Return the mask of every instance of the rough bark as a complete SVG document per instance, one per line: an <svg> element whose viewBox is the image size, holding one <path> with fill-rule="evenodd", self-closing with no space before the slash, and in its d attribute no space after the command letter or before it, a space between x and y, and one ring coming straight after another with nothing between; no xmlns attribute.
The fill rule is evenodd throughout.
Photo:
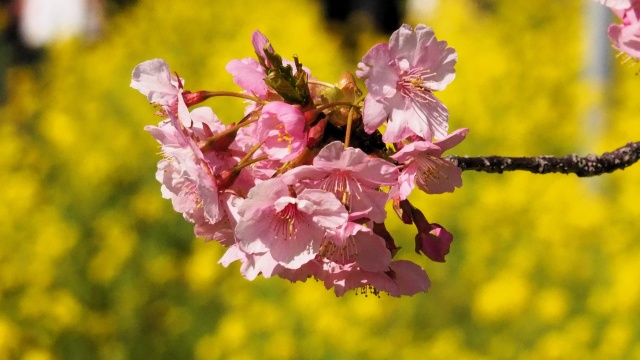
<svg viewBox="0 0 640 360"><path fill-rule="evenodd" d="M582 157L575 154L558 157L553 156L521 157L486 156L477 157L459 156L448 156L444 158L452 162L464 171L472 170L490 173L502 173L508 171L526 171L537 174L555 173L574 174L579 177L587 177L596 176L625 168L640 160L640 142L631 142L611 152L606 152L601 155L590 154Z"/></svg>

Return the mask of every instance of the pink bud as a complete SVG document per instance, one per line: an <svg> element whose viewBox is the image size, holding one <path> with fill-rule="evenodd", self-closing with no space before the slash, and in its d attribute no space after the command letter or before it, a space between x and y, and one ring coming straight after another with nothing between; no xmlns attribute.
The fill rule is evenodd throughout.
<svg viewBox="0 0 640 360"><path fill-rule="evenodd" d="M215 178L217 187L220 192L227 189L231 187L240 174L240 170L235 168L227 169L218 174L215 174Z"/></svg>
<svg viewBox="0 0 640 360"><path fill-rule="evenodd" d="M189 107L200 103L204 101L210 97L210 96L207 95L205 91L192 92L188 91L183 91L182 95L186 105Z"/></svg>
<svg viewBox="0 0 640 360"><path fill-rule="evenodd" d="M453 235L441 226L435 223L430 225L431 229L428 233L420 231L415 238L415 249L416 253L423 252L430 260L438 262L445 262L445 256L449 253L451 244L453 240Z"/></svg>
<svg viewBox="0 0 640 360"><path fill-rule="evenodd" d="M322 140L327 123L327 118L323 118L315 125L310 128L308 135L307 146L309 147L313 147L317 144Z"/></svg>
<svg viewBox="0 0 640 360"><path fill-rule="evenodd" d="M412 215L412 206L407 199L401 201L398 197L393 200L393 208L399 218L406 224L413 224Z"/></svg>

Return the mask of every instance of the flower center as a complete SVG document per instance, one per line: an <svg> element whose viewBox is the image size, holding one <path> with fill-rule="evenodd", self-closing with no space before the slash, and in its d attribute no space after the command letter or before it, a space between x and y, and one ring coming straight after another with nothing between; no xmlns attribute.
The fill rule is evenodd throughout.
<svg viewBox="0 0 640 360"><path fill-rule="evenodd" d="M434 75L429 69L425 69L421 67L411 69L403 74L398 81L398 88L403 95L419 101L425 102L426 101L432 102L434 101L430 95L432 90L428 86L426 79Z"/></svg>
<svg viewBox="0 0 640 360"><path fill-rule="evenodd" d="M280 211L276 214L274 227L275 227L276 234L283 236L285 240L291 239L295 239L297 236L297 229L296 222L300 215L296 204L292 203L289 203Z"/></svg>
<svg viewBox="0 0 640 360"><path fill-rule="evenodd" d="M329 239L324 242L321 246L319 251L319 255L323 257L336 263L344 265L353 261L353 257L357 255L357 248L353 236L349 236L341 242L343 243L338 245L338 243Z"/></svg>
<svg viewBox="0 0 640 360"><path fill-rule="evenodd" d="M183 188L183 192L185 196L189 198L193 203L195 205L195 209L200 209L203 205L203 200L197 188L197 184L194 182L186 182Z"/></svg>
<svg viewBox="0 0 640 360"><path fill-rule="evenodd" d="M441 168L450 165L450 163L438 157L436 157L426 154L420 154L414 158L417 165L416 181L419 187L421 187L429 191L432 184L448 180L448 176L440 170Z"/></svg>
<svg viewBox="0 0 640 360"><path fill-rule="evenodd" d="M279 131L278 132L277 138L277 142L286 144L288 149L291 150L292 137L289 133L285 127L284 123L280 123L275 126L275 130Z"/></svg>
<svg viewBox="0 0 640 360"><path fill-rule="evenodd" d="M321 189L333 193L342 203L349 212L350 206L352 199L352 190L350 184L352 180L350 173L343 171L335 171L323 181L321 185Z"/></svg>

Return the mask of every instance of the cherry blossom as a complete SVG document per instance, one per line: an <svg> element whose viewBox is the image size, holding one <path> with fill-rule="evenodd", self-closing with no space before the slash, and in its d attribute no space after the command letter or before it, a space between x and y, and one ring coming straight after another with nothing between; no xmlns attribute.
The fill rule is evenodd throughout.
<svg viewBox="0 0 640 360"><path fill-rule="evenodd" d="M294 62L285 60L276 53L266 36L256 30L252 35L252 43L257 57L230 61L225 68L242 92L200 91L193 93L183 89L184 81L173 74L164 60L154 59L139 64L133 71L131 85L162 109L158 114L167 117L157 125L144 127L160 144L161 159L156 173L163 197L171 200L174 209L194 224L194 234L206 241L214 241L227 249L218 263L226 267L237 261L245 279L280 277L295 282L314 278L342 297L347 291L408 296L429 290L430 280L423 267L410 261L394 259L401 248L385 223L388 219L385 207L390 198L403 223L416 225L415 250L433 261L444 261L454 236L439 225L429 223L423 213L405 199L416 185L429 194L450 191L461 185L460 169L442 158L442 153L458 144L466 136L467 128L448 134L447 109L432 93L446 87L453 79L456 54L444 41L438 41L430 28L420 24L415 30L404 24L386 44L378 44L364 57L357 72L369 91L362 106L362 92L351 73L343 74L336 85L310 78L311 72L294 57ZM243 114L226 126L210 107L189 108L213 96L231 96L248 101ZM381 142L377 129L388 120Z"/></svg>
<svg viewBox="0 0 640 360"><path fill-rule="evenodd" d="M383 136L384 142L397 142L411 135L417 135L427 140L445 138L448 130L448 111L444 104L433 95L434 91L443 90L455 77L454 67L457 60L457 55L454 49L447 46L447 42L437 40L432 29L422 24L413 29L405 23L401 28L393 33L388 43L383 43L373 46L359 64L358 76L365 79L365 84L370 93L365 98L363 119L367 132L371 133L377 129L388 119L387 128Z"/></svg>
<svg viewBox="0 0 640 360"><path fill-rule="evenodd" d="M385 271L388 267L391 261L391 254L385 245L385 241L379 236L373 233L373 231L365 226L352 222L347 222L342 228L328 234L319 251L319 256L338 264L355 264L367 271Z"/></svg>
<svg viewBox="0 0 640 360"><path fill-rule="evenodd" d="M398 184L392 191L394 197L398 197L402 200L406 199L416 185L423 191L430 194L435 194L447 192L453 192L456 187L462 186L461 169L449 162L441 158L443 152L459 144L466 136L469 130L465 128L457 130L449 135L443 140L432 143L428 141L416 141L408 144L391 157L395 160L404 165L398 180Z"/></svg>
<svg viewBox="0 0 640 360"><path fill-rule="evenodd" d="M283 175L284 181L290 184L303 182L312 188L317 188L332 192L346 207L352 213L361 213L375 222L383 222L386 217L384 206L388 199L388 195L376 189L381 186L394 184L398 176L398 171L396 166L384 160L367 156L362 150L349 147L345 149L343 142L335 141L325 146L314 159L312 166L301 166L293 169Z"/></svg>
<svg viewBox="0 0 640 360"><path fill-rule="evenodd" d="M636 59L640 59L640 1L635 0L631 2L630 7L624 8L612 8L613 12L621 18L622 22L621 24L613 24L609 26L608 33L614 47L629 56Z"/></svg>
<svg viewBox="0 0 640 360"><path fill-rule="evenodd" d="M254 131L254 135L263 145L262 150L273 160L279 160L283 162L287 162L297 157L307 144L306 125L306 120L304 115L298 108L283 102L275 101L269 103L262 108L260 116Z"/></svg>
<svg viewBox="0 0 640 360"><path fill-rule="evenodd" d="M398 260L390 263L388 270L379 272L367 271L358 266L352 264L344 266L337 266L334 264L325 264L325 272L321 277L327 289L334 288L334 291L337 296L342 296L348 291L354 289L359 290L365 294L371 293L376 296L381 292L385 292L392 296L397 297L404 295L410 296L420 292L426 292L430 287L431 283L427 274L421 267L412 262L405 260Z"/></svg>
<svg viewBox="0 0 640 360"><path fill-rule="evenodd" d="M269 252L278 263L288 268L298 268L315 257L318 253L321 245L325 238L327 230L339 227L347 221L347 213L342 204L337 200L333 194L320 190L312 189L306 189L298 194L292 194L291 190L279 177L259 183L252 189L238 211L240 218L235 230L240 249L249 254Z"/></svg>

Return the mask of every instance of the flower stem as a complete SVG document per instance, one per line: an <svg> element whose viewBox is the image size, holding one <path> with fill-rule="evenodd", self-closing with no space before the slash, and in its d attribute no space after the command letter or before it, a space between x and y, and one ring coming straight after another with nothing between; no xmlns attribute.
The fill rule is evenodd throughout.
<svg viewBox="0 0 640 360"><path fill-rule="evenodd" d="M246 162L242 164L242 166L243 168L254 164L255 163L268 159L268 155L264 155L253 159L251 159L247 160Z"/></svg>
<svg viewBox="0 0 640 360"><path fill-rule="evenodd" d="M325 104L315 109L316 111L320 112L329 108L341 106L348 106L352 107L352 108L357 106L350 102L335 102L333 103Z"/></svg>
<svg viewBox="0 0 640 360"><path fill-rule="evenodd" d="M255 159L251 159L251 158L256 151L262 146L262 142L254 146L240 161L236 166L239 168L242 168L250 165L259 161L261 161L267 158L266 156Z"/></svg>
<svg viewBox="0 0 640 360"><path fill-rule="evenodd" d="M327 87L337 87L333 84L331 84L326 82L315 80L308 80L307 83L310 84L319 85Z"/></svg>
<svg viewBox="0 0 640 360"><path fill-rule="evenodd" d="M349 147L351 131L352 131L353 116L355 112L353 106L348 113L346 128L344 146L345 149Z"/></svg>
<svg viewBox="0 0 640 360"><path fill-rule="evenodd" d="M255 115L255 110L245 116L239 123L234 125L215 135L207 140L205 144L200 148L204 152L208 150L213 148L216 143L220 140L236 132L241 128L245 126L249 125L257 121L260 117L250 118Z"/></svg>
<svg viewBox="0 0 640 360"><path fill-rule="evenodd" d="M265 104L265 101L254 96L248 95L246 94L227 91L203 91L203 95L207 97L207 98L214 97L224 96L231 97L235 97L242 98L248 100L253 101L260 104Z"/></svg>

